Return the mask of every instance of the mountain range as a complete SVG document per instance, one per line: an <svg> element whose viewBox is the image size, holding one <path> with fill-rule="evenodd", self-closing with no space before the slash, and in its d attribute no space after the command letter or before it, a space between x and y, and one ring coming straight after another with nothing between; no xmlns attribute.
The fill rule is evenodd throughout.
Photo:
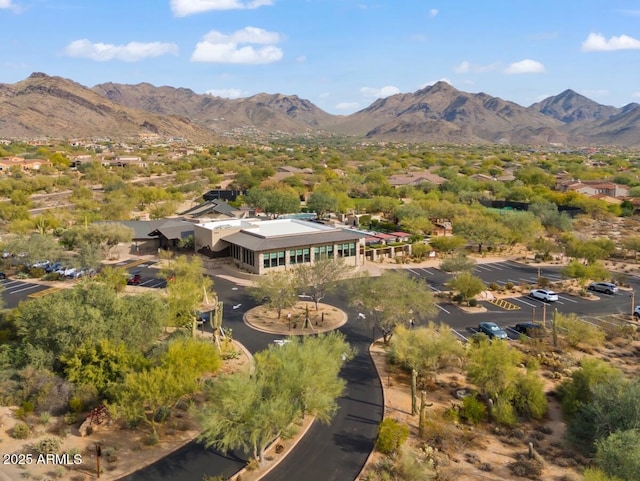
<svg viewBox="0 0 640 481"><path fill-rule="evenodd" d="M466 144L506 143L529 145L599 146L640 147L640 104L632 103L620 108L600 104L570 89L527 107L483 93L465 93L442 81L415 92L398 94L377 100L363 110L344 116L329 114L310 102L295 95L269 94L263 93L240 99L227 99L194 92L188 89L142 83L136 85L105 83L89 88L65 78L34 73L25 80L12 84L0 84L0 137L6 139L49 138L96 138L127 139L149 136L186 139L198 143L229 142L241 135L342 136L379 141Z"/></svg>

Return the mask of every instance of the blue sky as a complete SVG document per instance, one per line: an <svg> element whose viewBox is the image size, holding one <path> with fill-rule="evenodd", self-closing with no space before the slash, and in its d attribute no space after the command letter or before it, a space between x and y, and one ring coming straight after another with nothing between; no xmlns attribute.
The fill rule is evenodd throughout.
<svg viewBox="0 0 640 481"><path fill-rule="evenodd" d="M334 114L349 114L366 107L379 97L412 92L443 79L465 92L483 92L526 106L570 88L602 104L620 107L631 102L640 102L640 0L615 0L303 0L0 0L0 83L16 83L36 71L68 78L88 87L105 82L132 84L147 82L157 86L183 87L228 98L247 97L261 92L297 95Z"/></svg>

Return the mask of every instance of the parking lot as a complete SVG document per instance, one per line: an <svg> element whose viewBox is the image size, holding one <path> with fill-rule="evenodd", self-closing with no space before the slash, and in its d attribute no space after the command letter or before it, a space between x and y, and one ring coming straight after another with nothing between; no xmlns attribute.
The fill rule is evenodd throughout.
<svg viewBox="0 0 640 481"><path fill-rule="evenodd" d="M555 310L563 314L574 313L581 317L604 316L611 314L630 314L632 307L631 291L622 290L614 295L597 292L593 293L598 300L589 300L576 295L560 291L556 302L548 303L530 297L517 295L505 297L501 302L480 301L479 305L485 308L486 312L472 314L465 312L454 303L446 301L439 304L439 311L436 321L446 323L453 327L462 339L476 332L478 323L484 321L492 321L504 328L510 338L519 338L514 332L510 332L508 326L513 327L517 322L532 321L539 322L550 321ZM539 276L554 282L562 280L559 267L538 267L534 265L526 265L511 261L478 264L474 267L473 274L481 278L487 285L493 283L503 287L509 283L516 285L527 284L535 287ZM449 290L446 285L452 275L434 267L423 268L419 267L405 269L413 276L424 281L430 290L436 293ZM640 285L637 278L629 278L632 288L637 289Z"/></svg>

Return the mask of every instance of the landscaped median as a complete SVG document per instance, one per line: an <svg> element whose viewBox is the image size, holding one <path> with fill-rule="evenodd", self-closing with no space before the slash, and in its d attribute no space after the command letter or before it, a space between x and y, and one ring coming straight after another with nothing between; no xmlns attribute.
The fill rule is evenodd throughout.
<svg viewBox="0 0 640 481"><path fill-rule="evenodd" d="M281 311L279 318L276 310L265 305L258 306L246 312L243 317L245 323L254 329L265 332L287 336L314 334L335 330L347 322L347 313L329 304L318 303L318 309L315 308L315 303L307 301L299 301L292 308Z"/></svg>

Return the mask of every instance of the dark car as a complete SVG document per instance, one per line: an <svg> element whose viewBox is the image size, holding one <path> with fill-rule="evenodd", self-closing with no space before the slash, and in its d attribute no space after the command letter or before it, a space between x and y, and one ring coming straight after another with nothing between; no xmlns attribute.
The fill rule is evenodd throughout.
<svg viewBox="0 0 640 481"><path fill-rule="evenodd" d="M479 325L479 331L487 336L492 339L496 338L497 339L507 339L508 337L507 333L503 330L496 324L492 322L481 322Z"/></svg>
<svg viewBox="0 0 640 481"><path fill-rule="evenodd" d="M519 323L514 326L514 330L529 337L535 338L544 337L544 329L542 325L536 323L530 322L522 322L524 323Z"/></svg>
<svg viewBox="0 0 640 481"><path fill-rule="evenodd" d="M7 277L5 273L4 272L0 272L0 279L6 279Z"/></svg>
<svg viewBox="0 0 640 481"><path fill-rule="evenodd" d="M127 281L127 285L139 285L142 281L141 275L138 273L133 273L128 277Z"/></svg>

